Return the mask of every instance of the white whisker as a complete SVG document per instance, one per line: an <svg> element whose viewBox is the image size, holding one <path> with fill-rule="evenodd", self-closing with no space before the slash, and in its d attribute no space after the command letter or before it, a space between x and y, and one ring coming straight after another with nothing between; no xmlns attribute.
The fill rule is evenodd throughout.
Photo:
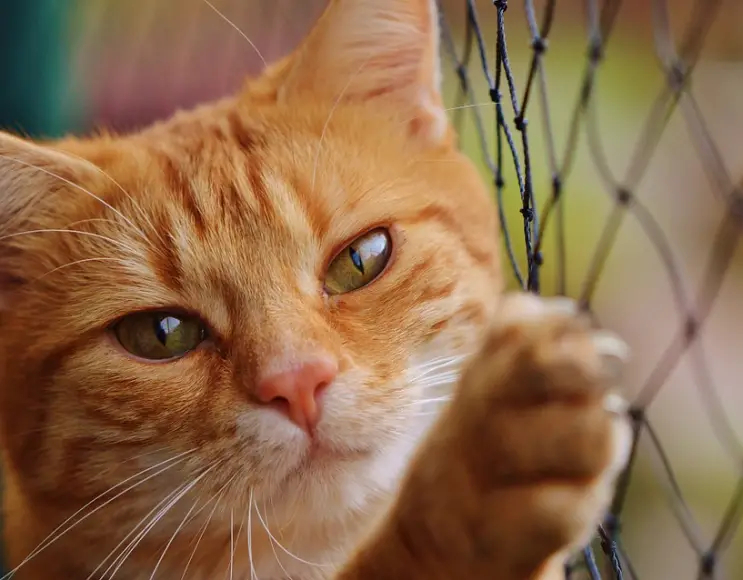
<svg viewBox="0 0 743 580"><path fill-rule="evenodd" d="M456 106L443 109L444 112L448 112L466 109L473 108L477 108L487 106L494 107L494 103L491 101L486 102L476 103L471 103L463 105ZM400 125L405 125L415 120L418 116L412 116L400 121Z"/></svg>
<svg viewBox="0 0 743 580"><path fill-rule="evenodd" d="M224 490L226 490L227 487L235 478L234 474L217 493L213 497L210 501L216 500L215 504L206 520L202 526L201 529L191 553L188 559L182 575L181 580L185 579L186 574L195 555L199 545L213 516L221 501Z"/></svg>
<svg viewBox="0 0 743 580"><path fill-rule="evenodd" d="M460 378L461 371L457 370L458 371L449 371L433 375L430 375L422 379L415 381L416 384L423 387L439 385L439 384L456 382Z"/></svg>
<svg viewBox="0 0 743 580"><path fill-rule="evenodd" d="M54 268L48 271L42 275L30 281L33 283L37 282L50 275L63 269L77 265L92 262L116 262L123 265L129 265L126 261L120 258L106 257L95 257L91 258L87 258L73 261Z"/></svg>
<svg viewBox="0 0 743 580"><path fill-rule="evenodd" d="M138 233L148 245L149 241L145 234L128 218L122 213L100 197L79 185L53 172L46 169L7 155L0 154L0 157L46 174L57 179L95 199L122 219Z"/></svg>
<svg viewBox="0 0 743 580"><path fill-rule="evenodd" d="M432 403L444 402L448 402L452 400L453 396L443 396L427 399L423 399L414 401L404 406L404 407L408 407L421 406Z"/></svg>
<svg viewBox="0 0 743 580"><path fill-rule="evenodd" d="M89 163L97 172L101 174L117 187L131 203L139 215L143 219L150 229L161 242L165 242L164 241L159 232L152 222L148 215L136 201L124 188L118 181L100 167L77 155L68 152L64 153L69 156ZM85 221L97 221L94 219L90 220L82 220ZM111 221L116 223L111 220L103 220L106 221Z"/></svg>
<svg viewBox="0 0 743 580"><path fill-rule="evenodd" d="M149 580L153 580L157 571L167 552L172 543L175 539L177 535L186 523L190 515L194 510L198 504L198 498L189 510L184 517L181 522L178 526L163 550L154 568Z"/></svg>
<svg viewBox="0 0 743 580"><path fill-rule="evenodd" d="M239 27L217 8L208 0L201 0L208 6L219 16L236 31L247 41L256 53L262 62L264 67L267 66L267 62L257 47L243 31Z"/></svg>
<svg viewBox="0 0 743 580"><path fill-rule="evenodd" d="M134 255L138 255L138 253L135 249L121 241L118 241L104 235L80 230L62 229L38 229L34 230L29 230L0 236L0 242L9 239L21 236L44 233L68 233L100 239L111 243L125 250Z"/></svg>
<svg viewBox="0 0 743 580"><path fill-rule="evenodd" d="M414 367L411 371L417 372L412 376L408 378L409 382L416 382L428 376L433 373L451 366L458 365L469 357L465 355L457 355L459 356L445 357L441 357Z"/></svg>
<svg viewBox="0 0 743 580"><path fill-rule="evenodd" d="M283 565L276 551L275 546L278 542L275 541L268 527L267 523L263 518L260 513L258 506L256 502L256 513L260 521L263 526L269 537L269 544L272 550L275 559L277 563L288 579L291 578L290 575ZM266 511L266 519L267 521L267 509Z"/></svg>
<svg viewBox="0 0 743 580"><path fill-rule="evenodd" d="M180 485L178 495L170 500L167 505L160 510L150 521L147 525L127 547L122 554L114 560L107 570L103 574L104 577L108 571L118 559L118 563L111 573L109 580L113 578L128 557L136 548L153 527L162 519L162 517L200 481L213 469L219 465L220 461L214 463L192 481L184 487ZM143 520L150 516L148 515ZM139 526L139 523L135 528Z"/></svg>
<svg viewBox="0 0 743 580"><path fill-rule="evenodd" d="M178 486L157 503L127 534L106 556L90 574L86 580L91 580L97 572L110 558L114 556L120 547L143 525L146 527L148 519L163 505L176 495L188 485L188 481ZM116 556L106 569L101 575L102 579L123 555L131 544L128 544L122 552Z"/></svg>
<svg viewBox="0 0 743 580"><path fill-rule="evenodd" d="M6 580L16 573L27 562L67 533L76 526L89 517L124 494L183 461L188 454L192 453L197 449L193 448L139 472L127 478L103 492L91 500L66 519L53 530L47 536L37 547L13 569L4 575L1 580ZM145 478L126 488L70 525L70 521L83 512L96 502L108 494L132 480L148 472L159 468L164 465L166 466Z"/></svg>
<svg viewBox="0 0 743 580"><path fill-rule="evenodd" d="M249 499L248 516L248 525L247 540L251 580L257 580L257 576L255 570L252 549L252 519L253 497L253 490L251 487Z"/></svg>
<svg viewBox="0 0 743 580"><path fill-rule="evenodd" d="M276 544L282 551L296 560L302 563L315 567L323 567L330 566L330 564L317 563L305 560L294 554L284 547L275 537L270 531L267 524L263 519L256 503L255 505L256 509L256 513L258 517L266 531L268 535L270 540Z"/></svg>
<svg viewBox="0 0 743 580"><path fill-rule="evenodd" d="M230 509L230 549L229 572L229 576L230 580L233 580L234 570L234 547L235 543L234 532L234 509Z"/></svg>
<svg viewBox="0 0 743 580"><path fill-rule="evenodd" d="M239 540L241 533L245 523L245 516L244 514L236 535L235 534L233 538L234 522L233 517L235 512L231 509L231 521L230 544L231 545L230 552L230 557L229 576L230 580L233 580L234 566L234 561L235 549Z"/></svg>
<svg viewBox="0 0 743 580"><path fill-rule="evenodd" d="M354 73L340 92L332 105L327 118L323 126L316 150L313 166L313 171L311 185L311 189L314 191L316 179L316 175L319 159L327 129L332 118L336 110L352 83L358 76L368 63L371 57L365 59L359 67Z"/></svg>

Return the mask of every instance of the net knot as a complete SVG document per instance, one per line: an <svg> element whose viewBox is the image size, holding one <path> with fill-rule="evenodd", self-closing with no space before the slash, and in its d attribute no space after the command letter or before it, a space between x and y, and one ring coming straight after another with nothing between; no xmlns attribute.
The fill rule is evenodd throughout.
<svg viewBox="0 0 743 580"><path fill-rule="evenodd" d="M534 220L535 214L534 210L529 207L525 207L520 209L520 213L521 213L525 221L531 222Z"/></svg>
<svg viewBox="0 0 743 580"><path fill-rule="evenodd" d="M700 563L701 572L707 577L711 577L712 576L716 566L716 555L712 552L707 551L701 558Z"/></svg>
<svg viewBox="0 0 743 580"><path fill-rule="evenodd" d="M532 42L532 48L536 54L540 55L546 52L547 48L547 40L541 37L536 37Z"/></svg>
<svg viewBox="0 0 743 580"><path fill-rule="evenodd" d="M598 63L603 57L603 44L600 38L594 36L589 43L588 54L589 60L593 63Z"/></svg>
<svg viewBox="0 0 743 580"><path fill-rule="evenodd" d="M682 91L688 80L688 67L682 60L677 60L669 66L667 73L667 78L669 86L674 92L678 92Z"/></svg>
<svg viewBox="0 0 743 580"><path fill-rule="evenodd" d="M505 185L505 181L501 173L499 171L498 173L495 177L494 183L497 188L502 189Z"/></svg>
<svg viewBox="0 0 743 580"><path fill-rule="evenodd" d="M736 190L732 199L729 206L729 210L732 216L738 221L739 225L743 224L743 196L741 193L740 188L736 188Z"/></svg>
<svg viewBox="0 0 743 580"><path fill-rule="evenodd" d="M542 251L538 251L534 254L533 259L536 266L542 266L544 262L543 257Z"/></svg>
<svg viewBox="0 0 743 580"><path fill-rule="evenodd" d="M628 206L632 202L633 198L632 193L628 190L620 186L616 192L616 199L618 203L624 206Z"/></svg>
<svg viewBox="0 0 743 580"><path fill-rule="evenodd" d="M456 67L456 74L460 83L464 87L468 86L467 85L466 69L464 65L460 64Z"/></svg>
<svg viewBox="0 0 743 580"><path fill-rule="evenodd" d="M684 326L684 336L687 342L691 342L695 338L697 334L699 329L699 325L698 321L691 317L686 319Z"/></svg>
<svg viewBox="0 0 743 580"><path fill-rule="evenodd" d="M554 200L557 200L560 196L562 192L562 181L560 175L553 175L552 180L552 195Z"/></svg>
<svg viewBox="0 0 743 580"><path fill-rule="evenodd" d="M493 0L493 4L499 11L503 11L504 12L507 10L508 4L507 0Z"/></svg>
<svg viewBox="0 0 743 580"><path fill-rule="evenodd" d="M500 103L501 94L500 93L496 88L491 88L489 91L489 95L492 102L498 104L496 103Z"/></svg>
<svg viewBox="0 0 743 580"><path fill-rule="evenodd" d="M515 117L514 122L515 126L518 131L523 132L526 127L528 123L528 122L523 116L523 114L522 114Z"/></svg>
<svg viewBox="0 0 743 580"><path fill-rule="evenodd" d="M628 414L633 424L637 425L641 424L644 420L645 410L641 407L633 406L628 409Z"/></svg>

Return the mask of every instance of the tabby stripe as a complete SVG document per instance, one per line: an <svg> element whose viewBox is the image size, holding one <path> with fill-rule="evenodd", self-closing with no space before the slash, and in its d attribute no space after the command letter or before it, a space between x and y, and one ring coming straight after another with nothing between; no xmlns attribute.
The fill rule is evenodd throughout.
<svg viewBox="0 0 743 580"><path fill-rule="evenodd" d="M460 242L469 255L481 266L492 266L496 258L492 252L478 247L467 238L464 231L461 223L452 218L452 214L451 210L432 204L419 211L415 216L410 216L405 219L406 223L414 225L424 222L429 222L433 221L438 222L443 225L446 229L456 234Z"/></svg>
<svg viewBox="0 0 743 580"><path fill-rule="evenodd" d="M161 164L169 189L177 195L177 199L190 218L195 227L197 233L201 238L206 234L207 226L204 214L198 203L194 192L186 176L169 156L163 155L161 158Z"/></svg>

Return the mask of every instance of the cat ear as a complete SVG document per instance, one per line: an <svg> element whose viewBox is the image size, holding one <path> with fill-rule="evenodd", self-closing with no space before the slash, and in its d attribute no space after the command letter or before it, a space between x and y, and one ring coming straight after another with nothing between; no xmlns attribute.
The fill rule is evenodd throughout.
<svg viewBox="0 0 743 580"><path fill-rule="evenodd" d="M20 244L28 238L13 236L20 231L54 226L54 204L49 201L56 191L79 184L92 169L88 162L65 154L57 150L27 141L0 131L0 312L7 303L7 298L16 286L23 283L25 273L19 265Z"/></svg>
<svg viewBox="0 0 743 580"><path fill-rule="evenodd" d="M331 0L330 4L308 37L293 56L288 75L279 91L279 99L301 98L309 94L323 96L332 101L365 101L385 99L397 106L410 120L410 128L416 133L433 142L441 140L447 134L448 124L440 93L439 35L438 14L435 0Z"/></svg>
<svg viewBox="0 0 743 580"><path fill-rule="evenodd" d="M17 226L29 220L41 201L53 194L57 190L75 185L91 172L92 168L89 162L68 155L58 150L31 142L0 131L0 236Z"/></svg>

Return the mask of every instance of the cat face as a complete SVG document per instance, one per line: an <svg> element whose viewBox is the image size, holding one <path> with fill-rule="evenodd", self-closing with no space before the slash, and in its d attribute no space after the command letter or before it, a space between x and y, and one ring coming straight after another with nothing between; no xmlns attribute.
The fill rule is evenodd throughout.
<svg viewBox="0 0 743 580"><path fill-rule="evenodd" d="M179 489L218 499L228 508L246 510L251 502L297 518L309 532L363 510L391 491L421 433L433 416L425 400L439 398L455 381L459 366L478 338L500 290L496 215L492 202L472 165L456 150L438 94L435 12L429 2L335 2L299 50L248 84L240 95L187 113L133 135L70 140L43 146L0 137L0 244L2 292L0 331L2 430L9 468L23 495L48 506L79 505L127 479L143 481L97 515L122 523L139 520L164 495Z"/></svg>

